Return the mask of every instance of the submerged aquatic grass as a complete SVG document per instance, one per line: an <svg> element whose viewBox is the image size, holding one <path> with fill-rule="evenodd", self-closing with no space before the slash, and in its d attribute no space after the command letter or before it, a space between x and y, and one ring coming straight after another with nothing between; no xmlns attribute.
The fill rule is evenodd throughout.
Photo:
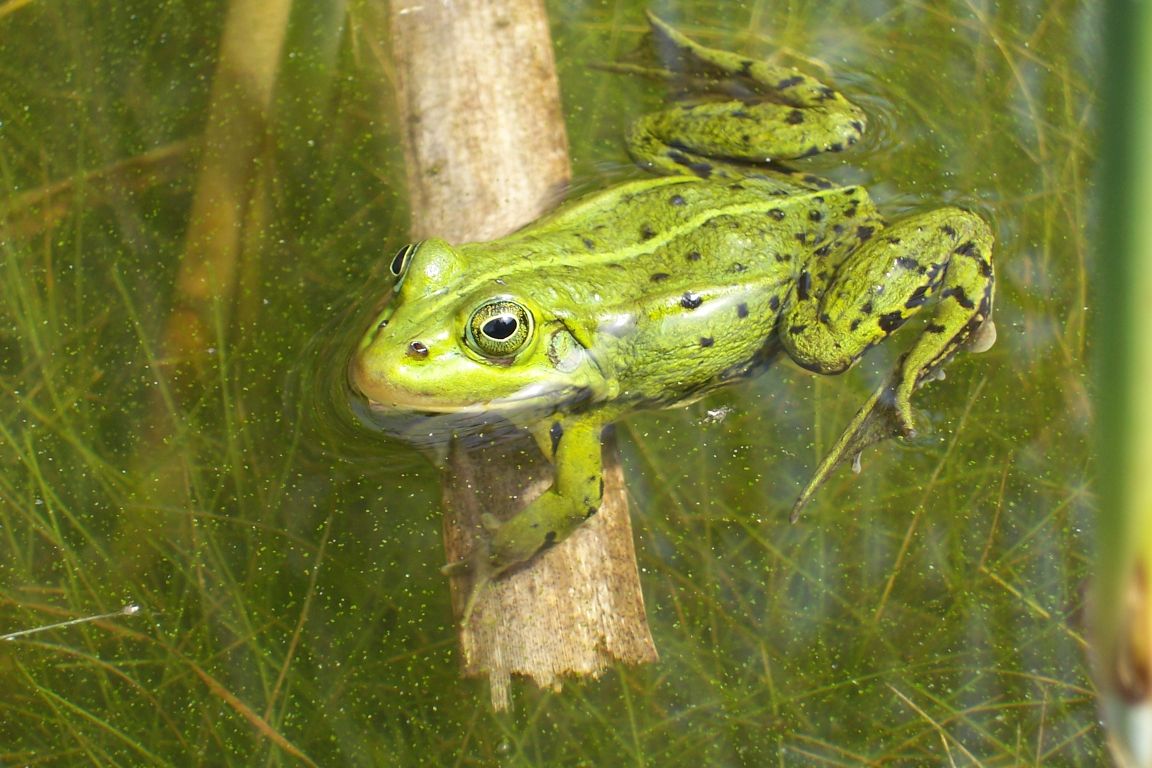
<svg viewBox="0 0 1152 768"><path fill-rule="evenodd" d="M1085 376L1094 145L1092 85L1099 58L1092 4L837 4L685 4L664 12L701 41L766 54L782 48L861 98L882 126L862 149L821 167L822 173L866 184L888 214L953 202L976 207L997 223L999 344L987 354L960 357L918 397L925 434L908 445L884 445L865 453L861 475L838 471L795 527L786 523L788 503L831 439L895 358L904 332L854 374L828 381L782 366L753 383L680 411L636 415L621 428L647 603L662 661L550 692L518 687L513 714L494 716L479 685L458 679L439 534L437 478L405 449L358 430L318 432L309 419L330 394L310 392L317 365L340 366L312 336L346 311L375 263L403 240L393 152L378 105L387 81L372 8L351 3L345 15L298 10L279 87L259 262L239 302L216 313L200 387L172 381L162 345L192 186L199 135L224 11L222 4L132 3L96 10L79 3L25 6L0 17L7 41L0 55L0 175L8 191L0 276L0 635L104 613L109 617L0 643L0 762L45 764L240 765L342 764L1097 765L1105 758L1078 623L1093 504ZM639 6L553 8L575 163L584 179L603 177L603 163L623 163L620 137L629 118L660 95L586 66L632 48L643 29Z"/></svg>

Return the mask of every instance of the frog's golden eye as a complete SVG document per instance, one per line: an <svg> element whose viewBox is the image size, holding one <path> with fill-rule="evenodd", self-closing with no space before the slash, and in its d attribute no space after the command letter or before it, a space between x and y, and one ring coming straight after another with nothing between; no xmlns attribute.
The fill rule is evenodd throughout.
<svg viewBox="0 0 1152 768"><path fill-rule="evenodd" d="M490 358L507 358L517 353L530 339L533 328L532 315L525 306L507 299L497 299L484 304L474 311L466 325L466 341L477 353Z"/></svg>
<svg viewBox="0 0 1152 768"><path fill-rule="evenodd" d="M395 277L402 277L413 256L419 247L421 243L411 243L400 248L394 256L389 267L390 271Z"/></svg>

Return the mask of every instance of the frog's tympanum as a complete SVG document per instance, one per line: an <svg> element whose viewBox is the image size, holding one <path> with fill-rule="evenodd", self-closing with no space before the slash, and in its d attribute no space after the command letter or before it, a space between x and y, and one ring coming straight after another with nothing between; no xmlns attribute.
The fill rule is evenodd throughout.
<svg viewBox="0 0 1152 768"><path fill-rule="evenodd" d="M992 236L987 224L975 214L950 206L887 223L862 187L840 185L783 167L780 162L843 149L857 141L865 127L865 115L837 91L798 71L699 46L653 16L653 37L668 71L629 67L708 94L638 120L628 142L637 164L665 176L626 183L574 201L516 233L492 242L456 246L434 238L402 247L389 264L396 281L391 299L364 336L351 366L351 381L376 412L453 415L478 423L495 415L529 430L555 471L552 487L506 523L488 517L482 543L473 561L449 565L449 570L471 569L478 590L491 578L558 543L599 510L602 494L601 433L607 424L636 409L674 407L758 373L782 351L801 367L820 374L840 374L924 307L930 316L888 380L857 413L800 496L792 516L834 467L878 440L913 434L912 393L933 378L962 345L981 352L994 342Z"/></svg>

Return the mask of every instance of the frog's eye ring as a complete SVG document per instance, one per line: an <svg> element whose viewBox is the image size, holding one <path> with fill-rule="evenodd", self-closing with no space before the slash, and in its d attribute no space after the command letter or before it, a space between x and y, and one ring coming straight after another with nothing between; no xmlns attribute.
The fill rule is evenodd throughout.
<svg viewBox="0 0 1152 768"><path fill-rule="evenodd" d="M483 304L473 312L466 326L466 341L475 351L488 358L509 358L523 348L531 337L533 329L532 315L525 306L507 299L496 299Z"/></svg>
<svg viewBox="0 0 1152 768"><path fill-rule="evenodd" d="M401 277L405 272L413 256L419 247L421 243L411 243L404 246L397 251L392 260L389 267L390 272L396 277Z"/></svg>

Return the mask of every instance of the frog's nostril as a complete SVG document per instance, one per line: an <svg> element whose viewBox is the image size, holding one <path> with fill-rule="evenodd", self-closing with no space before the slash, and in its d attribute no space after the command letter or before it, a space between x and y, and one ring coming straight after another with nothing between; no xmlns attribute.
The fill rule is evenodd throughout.
<svg viewBox="0 0 1152 768"><path fill-rule="evenodd" d="M406 353L407 356L419 359L423 359L427 358L429 350L425 344L419 341L412 341L408 346Z"/></svg>

